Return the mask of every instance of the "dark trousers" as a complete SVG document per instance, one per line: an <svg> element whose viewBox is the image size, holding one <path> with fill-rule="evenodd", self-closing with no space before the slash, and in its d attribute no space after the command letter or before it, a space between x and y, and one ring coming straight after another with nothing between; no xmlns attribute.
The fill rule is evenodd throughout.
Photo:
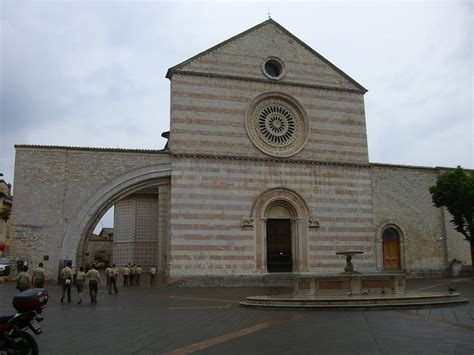
<svg viewBox="0 0 474 355"><path fill-rule="evenodd" d="M123 284L125 286L127 286L129 281L129 275L125 275L124 273Z"/></svg>
<svg viewBox="0 0 474 355"><path fill-rule="evenodd" d="M67 296L68 302L71 302L71 283L67 284L66 283L64 279L63 284L62 292L61 301L63 301L66 293L67 291Z"/></svg>
<svg viewBox="0 0 474 355"><path fill-rule="evenodd" d="M140 286L140 282L141 274L138 274L137 272L136 277L136 283L139 287Z"/></svg>
<svg viewBox="0 0 474 355"><path fill-rule="evenodd" d="M108 291L110 295L112 292L112 287L114 288L114 292L117 293L118 293L117 287L116 284L116 278L113 276L112 276L108 278Z"/></svg>
<svg viewBox="0 0 474 355"><path fill-rule="evenodd" d="M154 284L155 275L153 274L151 274L150 281L150 286L153 286Z"/></svg>
<svg viewBox="0 0 474 355"><path fill-rule="evenodd" d="M34 283L34 287L37 288L43 288L44 286L44 281L42 280L35 280Z"/></svg>
<svg viewBox="0 0 474 355"><path fill-rule="evenodd" d="M98 289L98 284L96 280L89 280L89 289L91 302L96 302L97 295Z"/></svg>

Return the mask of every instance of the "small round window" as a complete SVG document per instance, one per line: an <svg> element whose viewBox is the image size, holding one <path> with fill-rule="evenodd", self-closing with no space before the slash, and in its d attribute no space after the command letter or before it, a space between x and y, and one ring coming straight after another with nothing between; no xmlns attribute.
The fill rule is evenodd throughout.
<svg viewBox="0 0 474 355"><path fill-rule="evenodd" d="M277 80L282 78L284 74L284 68L285 70L283 63L278 59L273 57L265 60L262 66L263 71L266 76L271 79Z"/></svg>

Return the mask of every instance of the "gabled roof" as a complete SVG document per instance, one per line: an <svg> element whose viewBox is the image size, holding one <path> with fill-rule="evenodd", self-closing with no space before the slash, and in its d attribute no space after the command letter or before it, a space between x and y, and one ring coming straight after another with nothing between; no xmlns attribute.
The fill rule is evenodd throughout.
<svg viewBox="0 0 474 355"><path fill-rule="evenodd" d="M360 84L313 49L297 37L287 30L273 19L269 19L249 29L226 40L194 56L168 69L166 74L166 78L171 79L174 73L174 72L178 71L191 62L210 53L231 42L255 30L268 24L273 24L283 32L294 40L309 51L314 55L333 69L362 91L364 93L368 91Z"/></svg>

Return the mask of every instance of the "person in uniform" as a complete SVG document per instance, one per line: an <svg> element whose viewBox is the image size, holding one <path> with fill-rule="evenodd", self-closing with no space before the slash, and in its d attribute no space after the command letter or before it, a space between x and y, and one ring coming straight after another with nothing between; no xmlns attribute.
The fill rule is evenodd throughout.
<svg viewBox="0 0 474 355"><path fill-rule="evenodd" d="M140 265L137 265L136 270L136 282L137 286L140 286L140 281L141 277L142 269Z"/></svg>
<svg viewBox="0 0 474 355"><path fill-rule="evenodd" d="M68 304L69 303L71 302L71 292L72 276L72 272L71 268L72 264L71 262L68 262L66 266L61 271L62 285L62 289L61 304L62 302L63 304L66 291L67 291Z"/></svg>
<svg viewBox="0 0 474 355"><path fill-rule="evenodd" d="M124 268L124 276L123 283L124 287L128 285L129 281L130 273L130 269L127 264Z"/></svg>
<svg viewBox="0 0 474 355"><path fill-rule="evenodd" d="M18 274L17 279L17 284L16 288L21 292L26 290L30 288L31 284L31 278L28 272L28 267L24 266L22 271Z"/></svg>
<svg viewBox="0 0 474 355"><path fill-rule="evenodd" d="M33 273L33 287L38 288L43 288L44 286L45 276L44 274L43 263L40 262L38 267L36 268L35 269Z"/></svg>
<svg viewBox="0 0 474 355"><path fill-rule="evenodd" d="M108 273L106 273L106 277L108 278L108 293L111 294L112 294L112 286L114 289L115 294L119 293L118 292L116 284L117 277L118 275L118 271L115 265L114 263L109 269Z"/></svg>
<svg viewBox="0 0 474 355"><path fill-rule="evenodd" d="M87 272L86 277L88 279L89 283L89 288L91 303L93 304L97 304L97 299L98 287L100 286L100 282L99 273L95 265L92 265L92 269Z"/></svg>
<svg viewBox="0 0 474 355"><path fill-rule="evenodd" d="M156 272L156 268L155 267L151 267L149 273L150 271L150 286L153 286L155 281Z"/></svg>
<svg viewBox="0 0 474 355"><path fill-rule="evenodd" d="M136 283L136 281L137 271L136 266L137 265L133 264L130 269L130 283L133 287Z"/></svg>
<svg viewBox="0 0 474 355"><path fill-rule="evenodd" d="M109 265L105 270L106 280L106 284L108 288L110 283L108 282L110 281L109 279L109 275L111 271L111 267Z"/></svg>
<svg viewBox="0 0 474 355"><path fill-rule="evenodd" d="M84 266L83 268L81 265L80 270L77 274L76 279L76 287L78 295L78 302L76 303L81 304L82 302L81 296L86 278L86 274L84 271Z"/></svg>

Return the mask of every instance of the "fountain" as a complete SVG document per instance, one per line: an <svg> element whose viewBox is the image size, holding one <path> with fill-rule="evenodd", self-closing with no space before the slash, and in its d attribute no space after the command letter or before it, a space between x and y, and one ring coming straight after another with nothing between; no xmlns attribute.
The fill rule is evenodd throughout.
<svg viewBox="0 0 474 355"><path fill-rule="evenodd" d="M335 275L319 275L295 274L293 278L293 293L288 295L257 296L247 297L247 301L241 302L241 306L252 307L305 308L328 309L342 309L415 308L457 305L467 303L467 299L461 298L459 293L437 292L406 292L405 273L362 273L355 271L352 262L352 256L363 254L363 251L336 251L336 255L346 256L346 264L343 272Z"/></svg>

